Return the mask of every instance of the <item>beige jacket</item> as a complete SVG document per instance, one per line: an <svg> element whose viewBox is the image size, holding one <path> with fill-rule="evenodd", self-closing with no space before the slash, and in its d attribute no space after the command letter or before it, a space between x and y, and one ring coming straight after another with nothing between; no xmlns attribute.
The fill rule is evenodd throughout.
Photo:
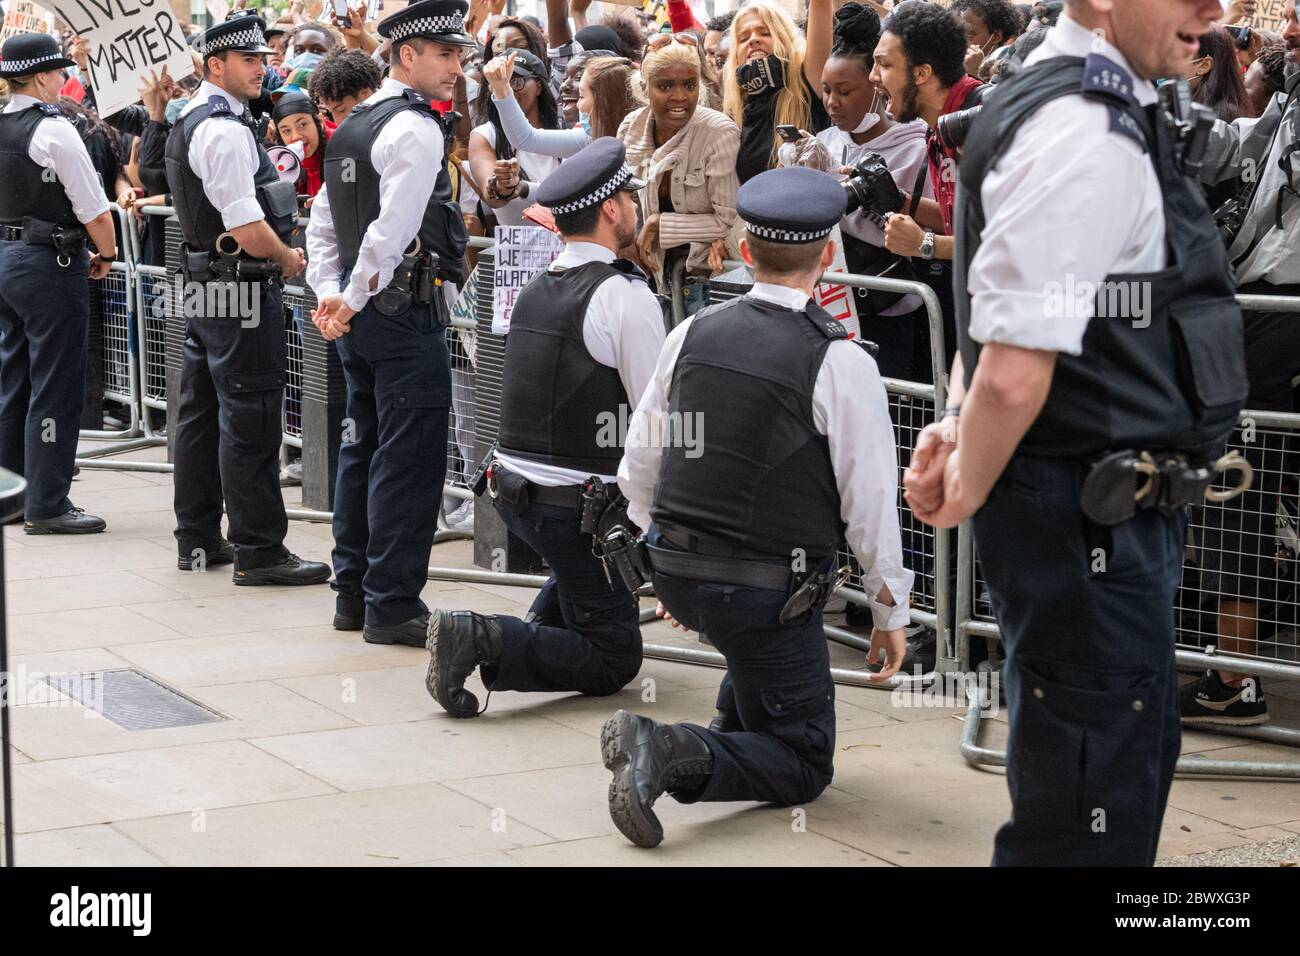
<svg viewBox="0 0 1300 956"><path fill-rule="evenodd" d="M644 219L659 213L659 185L663 176L669 175L673 212L660 215L657 264L662 274L664 250L689 243L688 271L708 272L708 250L713 240L728 239L727 258L738 258L738 250L732 236L736 218L735 197L739 185L735 167L739 143L739 128L725 114L699 105L686 126L658 150L654 146L652 112L645 106L630 113L621 124L617 135L625 143L628 167L648 184L640 193L640 205Z"/></svg>

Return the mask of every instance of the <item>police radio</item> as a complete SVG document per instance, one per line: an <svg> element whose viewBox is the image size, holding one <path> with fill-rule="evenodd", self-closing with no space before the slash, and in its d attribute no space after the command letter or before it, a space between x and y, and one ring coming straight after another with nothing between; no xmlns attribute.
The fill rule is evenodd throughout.
<svg viewBox="0 0 1300 956"><path fill-rule="evenodd" d="M1161 84L1158 94L1166 127L1170 131L1179 168L1183 175L1189 178L1198 179L1206 148L1216 119L1214 112L1206 106L1193 102L1190 87L1186 80L1180 79Z"/></svg>

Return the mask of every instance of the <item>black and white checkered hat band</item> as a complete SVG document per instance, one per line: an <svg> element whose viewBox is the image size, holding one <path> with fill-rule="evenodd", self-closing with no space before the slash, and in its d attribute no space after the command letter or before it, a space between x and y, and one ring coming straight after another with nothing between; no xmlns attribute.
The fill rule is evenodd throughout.
<svg viewBox="0 0 1300 956"><path fill-rule="evenodd" d="M761 226L747 221L746 226L748 231L758 237L786 243L801 243L814 241L830 235L834 228L834 224L823 229L811 231L795 232L771 227Z"/></svg>
<svg viewBox="0 0 1300 956"><path fill-rule="evenodd" d="M242 46L265 46L266 42L263 33L256 26L214 38L211 42L204 44L203 54L207 55Z"/></svg>
<svg viewBox="0 0 1300 956"><path fill-rule="evenodd" d="M52 53L41 57L25 60L8 60L0 61L0 68L12 75L22 75L28 72L39 72L41 64L57 61L64 61L64 57L57 53Z"/></svg>
<svg viewBox="0 0 1300 956"><path fill-rule="evenodd" d="M622 165L616 174L592 193L567 203L550 207L552 215L565 215L604 201L629 180L633 178L633 173L629 167Z"/></svg>
<svg viewBox="0 0 1300 956"><path fill-rule="evenodd" d="M392 28L390 36L394 42L415 36L443 33L464 33L464 25L463 18L458 15L434 17L423 17L397 24Z"/></svg>

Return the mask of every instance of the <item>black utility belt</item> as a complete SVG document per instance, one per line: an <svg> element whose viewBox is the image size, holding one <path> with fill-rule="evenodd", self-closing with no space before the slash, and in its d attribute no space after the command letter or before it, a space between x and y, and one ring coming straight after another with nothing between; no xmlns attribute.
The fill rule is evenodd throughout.
<svg viewBox="0 0 1300 956"><path fill-rule="evenodd" d="M200 283L246 281L252 282L273 280L280 277L281 269L279 264L271 260L255 258L240 254L228 254L203 250L193 250L183 245L181 252L182 272L186 280Z"/></svg>
<svg viewBox="0 0 1300 956"><path fill-rule="evenodd" d="M9 241L24 241L31 245L40 245L52 247L65 255L83 252L89 236L82 225L61 224L28 218L20 224L0 224L0 238Z"/></svg>
<svg viewBox="0 0 1300 956"><path fill-rule="evenodd" d="M789 567L755 560L702 554L646 545L653 570L674 576L707 583L726 584L789 592L794 575Z"/></svg>
<svg viewBox="0 0 1300 956"><path fill-rule="evenodd" d="M1235 451L1224 455L1215 461L1195 461L1184 452L1154 452L1129 450L1107 453L1093 463L1083 482L1081 493L1081 506L1085 515L1097 524L1109 527L1117 525L1131 518L1140 510L1158 509L1162 514L1171 515L1189 505L1226 502L1249 489L1253 480L1253 467ZM1224 474L1234 471L1239 474L1238 484L1228 489L1216 489L1211 486Z"/></svg>
<svg viewBox="0 0 1300 956"><path fill-rule="evenodd" d="M370 302L380 313L389 316L399 316L414 306L434 305L440 325L444 326L450 325L450 314L441 287L443 281L439 274L440 260L436 254L429 252L420 252L418 238L412 242L415 250L405 253L394 271L393 277L385 288L375 293Z"/></svg>

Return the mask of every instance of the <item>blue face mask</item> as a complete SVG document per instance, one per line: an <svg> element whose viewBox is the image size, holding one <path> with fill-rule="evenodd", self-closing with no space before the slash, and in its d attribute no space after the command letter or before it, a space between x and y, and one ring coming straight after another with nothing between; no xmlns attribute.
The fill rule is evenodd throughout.
<svg viewBox="0 0 1300 956"><path fill-rule="evenodd" d="M321 54L312 52L305 52L295 55L285 63L289 70L300 69L314 69L320 62L323 58Z"/></svg>
<svg viewBox="0 0 1300 956"><path fill-rule="evenodd" d="M590 114L579 111L579 124L589 137L594 138L591 127L590 118Z"/></svg>
<svg viewBox="0 0 1300 956"><path fill-rule="evenodd" d="M165 118L168 124L174 125L188 102L188 98L173 100L169 102L165 109Z"/></svg>

